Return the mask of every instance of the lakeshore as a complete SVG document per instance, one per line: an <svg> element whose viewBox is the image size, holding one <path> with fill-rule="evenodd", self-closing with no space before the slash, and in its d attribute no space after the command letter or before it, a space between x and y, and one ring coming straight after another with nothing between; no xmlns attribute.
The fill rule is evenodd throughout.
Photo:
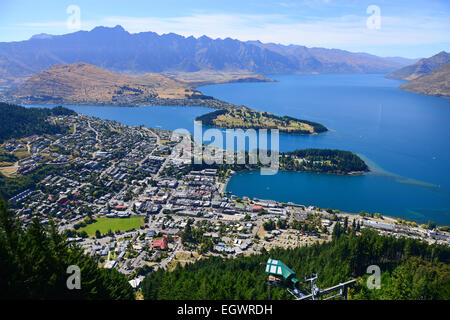
<svg viewBox="0 0 450 320"><path fill-rule="evenodd" d="M280 134L280 152L303 148L312 148L349 150L361 156L371 169L369 174L347 176L299 173L294 175L296 179L284 179L285 185L272 181L277 187L268 192L269 182L262 178L258 181L249 182L250 177L241 178L236 185L243 185L232 189L237 194L309 204L322 207L332 207L351 212L368 211L426 222L430 220L443 224L450 224L450 176L447 165L450 161L450 152L444 138L450 134L445 122L450 116L450 110L447 100L433 97L416 95L397 89L398 81L386 79L381 75L306 75L302 76L277 76L279 82L224 84L202 87L202 92L236 104L244 104L265 111L304 117L323 124L331 130L318 135L306 135ZM141 125L172 130L184 127L193 133L194 127L193 120L200 115L208 113L213 109L198 107L119 107L67 106L76 112L133 126ZM429 134L424 134L413 125L419 122ZM330 94L323 97L324 85ZM358 196L349 198L349 192ZM295 188L303 192L293 192ZM368 95L374 99L367 100Z"/></svg>
<svg viewBox="0 0 450 320"><path fill-rule="evenodd" d="M251 196L252 182L244 184L244 195L228 194L229 176L233 179L242 174L254 174L256 170L235 173L226 165L193 164L180 153L183 136L172 138L172 131L141 126L128 126L115 121L109 121L74 113L61 107L53 112L48 112L48 122L66 129L54 134L43 133L7 139L0 147L9 157L26 146L30 154L17 162L19 175L13 178L0 177L0 192L4 194L12 211L22 226L26 227L37 222L41 225L47 225L54 221L58 230L68 237L68 242L76 242L85 254L91 255L102 268L115 269L134 281L142 280L142 273L161 269L174 270L178 263L182 265L206 258L219 256L229 258L257 255L275 248L290 249L329 242L340 226L349 227L358 235L364 228L375 229L379 234L415 239L432 244L448 245L450 238L448 227L431 223L422 225L408 220L388 218L377 212L360 212L357 216L335 206L321 207L303 202L273 200L273 190L268 197ZM310 161L314 170L324 169L321 165L333 159L345 169L349 163L356 166L361 159L351 153L335 150L306 149L291 152L284 165L313 156L322 158ZM358 176L304 173L281 170L276 176L255 175L276 179L270 186L276 189L278 183L296 188L292 182L283 180L280 174L343 178L352 181L372 174ZM11 114L36 111L17 106L9 109ZM247 168L241 165L229 165L233 168Z"/></svg>
<svg viewBox="0 0 450 320"><path fill-rule="evenodd" d="M263 177L257 178L249 174L234 176L227 189L237 195L296 202L325 207L332 207L351 212L368 211L426 222L430 220L448 224L450 220L450 173L447 165L450 161L450 154L445 137L450 135L446 121L450 116L449 100L414 94L398 89L400 81L384 78L384 75L287 75L271 77L279 81L275 83L227 84L202 87L202 93L237 104L244 104L259 110L299 116L321 123L330 131L314 136L280 135L280 151L289 151L300 148L324 148L348 150L361 156L371 169L371 173L349 177L308 173L283 174L283 183L277 183L276 178ZM419 122L422 129L416 130Z"/></svg>

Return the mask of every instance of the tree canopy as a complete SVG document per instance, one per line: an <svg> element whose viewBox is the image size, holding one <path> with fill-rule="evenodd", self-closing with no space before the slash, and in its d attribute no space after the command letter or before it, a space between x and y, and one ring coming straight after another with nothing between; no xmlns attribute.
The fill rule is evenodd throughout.
<svg viewBox="0 0 450 320"><path fill-rule="evenodd" d="M214 257L203 259L182 268L178 266L172 271L159 270L147 276L143 283L143 294L146 299L267 299L267 275L263 270L268 257L282 261L297 274L297 279L304 279L314 273L318 273L318 287L325 288L355 278L366 279L367 266L378 265L383 273L381 290L368 290L363 281L350 291L350 299L450 299L450 275L449 268L450 248L439 245L429 245L414 239L388 237L379 235L374 230L364 229L362 235L344 234L330 242L291 249L273 249L269 252L264 251L259 255L229 259ZM293 298L280 287L272 287L271 292L272 299L288 299ZM300 290L305 293L309 291L308 284L300 281Z"/></svg>
<svg viewBox="0 0 450 320"><path fill-rule="evenodd" d="M38 219L34 219L32 224L23 231L18 221L7 208L4 200L0 198L0 299L31 299L35 300L54 299L134 299L134 293L125 276L114 269L110 270L99 268L96 259L84 254L82 249L67 242L65 236L58 233L56 227L52 224L48 226L42 226ZM69 290L66 283L69 276L66 269L72 265L79 266L81 273L81 288Z"/></svg>
<svg viewBox="0 0 450 320"><path fill-rule="evenodd" d="M27 108L20 106L0 102L1 117L0 118L0 143L1 143L10 138L20 138L37 134L52 134L63 133L67 130L62 126L45 121L50 116L75 115L76 113L72 110L60 106L51 109L43 108Z"/></svg>

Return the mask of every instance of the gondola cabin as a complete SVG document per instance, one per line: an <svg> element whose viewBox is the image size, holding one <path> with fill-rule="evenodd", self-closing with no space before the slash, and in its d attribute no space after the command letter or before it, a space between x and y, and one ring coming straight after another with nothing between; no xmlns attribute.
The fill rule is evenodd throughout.
<svg viewBox="0 0 450 320"><path fill-rule="evenodd" d="M282 285L290 288L295 288L299 280L295 278L295 272L293 271L282 262L281 261L269 258L266 264L265 272L269 274L269 284L278 286Z"/></svg>

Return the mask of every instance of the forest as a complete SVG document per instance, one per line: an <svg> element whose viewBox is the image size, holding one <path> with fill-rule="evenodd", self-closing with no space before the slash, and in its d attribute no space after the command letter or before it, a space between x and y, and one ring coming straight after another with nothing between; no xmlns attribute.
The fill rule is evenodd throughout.
<svg viewBox="0 0 450 320"><path fill-rule="evenodd" d="M124 275L113 269L111 270L99 268L96 260L90 256L83 254L83 250L75 245L67 242L65 236L58 233L54 223L47 226L42 226L37 218L25 230L21 228L19 221L7 207L5 201L0 197L0 299L64 300L71 299L105 300L134 299L134 292ZM66 283L68 277L67 268L72 265L79 266L81 273L81 288L69 290Z"/></svg>
<svg viewBox="0 0 450 320"><path fill-rule="evenodd" d="M309 293L309 285L302 279L318 272L318 287L325 288L352 279L358 279L357 284L349 292L349 299L450 299L450 248L434 244L430 245L415 239L398 238L383 236L371 229L363 229L358 236L350 226L346 230L339 226L343 230L333 231L334 239L330 242L291 249L273 249L269 251L262 250L261 254L227 259L217 256L200 260L182 267L178 265L172 272L159 270L148 275L144 280L142 289L144 298L152 300L159 299L268 299L267 275L264 271L264 266L268 258L279 259L296 272L296 276L300 283L299 290L304 293ZM381 289L369 290L366 285L366 268L371 265L378 265L381 270ZM271 299L293 299L290 295L281 287L271 287Z"/></svg>
<svg viewBox="0 0 450 320"><path fill-rule="evenodd" d="M0 109L1 113L0 122L0 143L11 138L20 138L33 135L65 133L67 129L60 125L55 125L46 121L47 117L52 116L73 115L77 114L73 111L62 107L61 106L50 109L44 108L26 108L21 106L4 103L0 103Z"/></svg>

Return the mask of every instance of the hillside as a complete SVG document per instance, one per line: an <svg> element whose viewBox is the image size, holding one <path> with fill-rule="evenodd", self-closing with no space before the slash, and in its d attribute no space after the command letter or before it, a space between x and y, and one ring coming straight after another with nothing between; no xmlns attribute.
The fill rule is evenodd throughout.
<svg viewBox="0 0 450 320"><path fill-rule="evenodd" d="M444 51L443 51L429 58L425 58L420 60L416 63L405 67L398 70L388 75L387 78L399 79L404 80L413 80L418 78L450 62L450 54Z"/></svg>
<svg viewBox="0 0 450 320"><path fill-rule="evenodd" d="M56 64L69 64L81 61L122 74L134 74L172 72L195 72L203 70L245 72L256 74L315 73L387 73L404 66L401 62L362 53L353 53L341 50L303 47L296 45L284 46L273 44L264 44L260 42L245 42L233 39L214 39L204 36L198 38L181 36L173 33L160 35L153 32L129 33L120 26L112 28L98 26L90 31L80 31L63 35L39 35L25 41L0 43L0 87L7 88L17 85L34 74L45 70Z"/></svg>
<svg viewBox="0 0 450 320"><path fill-rule="evenodd" d="M363 229L361 236L354 236L353 227L340 227L342 234L333 241L311 246L299 247L292 249L273 249L269 252L263 251L260 255L242 256L232 259L225 259L219 256L203 259L183 267L178 266L172 271L159 269L146 277L142 286L144 298L148 300L172 300L209 299L226 300L241 299L262 300L267 299L267 275L264 271L264 266L268 258L281 260L294 271L299 282L298 289L304 293L310 292L310 286L304 279L318 272L318 287L325 288L354 278L361 279L350 292L349 299L409 299L413 300L450 299L449 251L447 247L422 243L415 239L387 237L378 235L375 231ZM370 265L377 265L382 269L381 290L368 290L365 285L367 277L366 268ZM293 299L283 288L271 286L271 299L276 300Z"/></svg>
<svg viewBox="0 0 450 320"><path fill-rule="evenodd" d="M0 103L0 111L2 116L0 118L0 143L1 143L10 138L20 138L37 134L48 134L65 133L66 128L51 123L45 120L50 116L69 115L74 115L75 112L66 108L58 107L51 109L27 108L20 106L3 103Z"/></svg>
<svg viewBox="0 0 450 320"><path fill-rule="evenodd" d="M103 299L118 300L134 300L134 293L125 276L116 270L109 270L98 267L98 262L90 256L83 254L83 249L79 247L70 245L65 236L58 233L55 226L43 226L37 217L28 228L23 229L18 218L7 208L4 200L0 198L0 288L0 300L99 300ZM82 274L81 279L80 290L68 290L67 281L68 277L67 270L71 265L76 265Z"/></svg>
<svg viewBox="0 0 450 320"><path fill-rule="evenodd" d="M190 105L196 100L209 99L196 90L183 83L158 74L145 74L138 77L131 77L117 74L107 70L85 63L75 63L67 65L55 65L45 71L38 73L18 87L6 93L7 100L15 103L28 104L90 104L99 105L106 104L111 105L172 104L177 105L180 101Z"/></svg>
<svg viewBox="0 0 450 320"><path fill-rule="evenodd" d="M407 83L400 86L400 88L411 92L422 94L445 97L450 99L450 62L434 70L427 74L421 76Z"/></svg>

